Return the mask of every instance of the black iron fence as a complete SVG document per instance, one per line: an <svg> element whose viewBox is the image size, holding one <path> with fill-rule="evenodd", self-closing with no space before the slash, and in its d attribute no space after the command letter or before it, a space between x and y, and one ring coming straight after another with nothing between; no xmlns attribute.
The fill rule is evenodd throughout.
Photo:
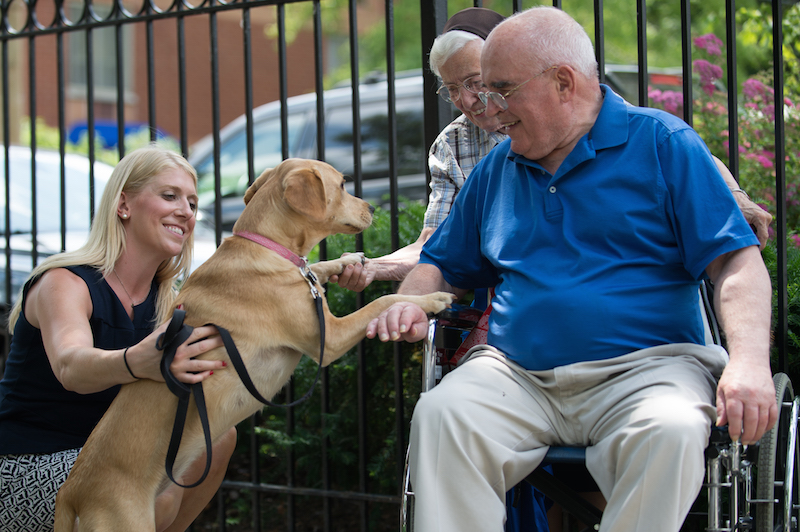
<svg viewBox="0 0 800 532"><path fill-rule="evenodd" d="M144 139L171 142L197 166L207 199L204 212L211 243L218 243L226 232L228 199L263 171L268 151L280 160L295 155L343 162L357 195L379 194L389 226L381 235L387 250L400 248L407 228L419 221L419 212L405 198L419 193L419 177L424 184L426 149L453 115L453 109L436 97L437 79L425 68L410 75L397 71L398 37L395 13L401 2L293 2L269 0L182 2L109 2L3 1L0 46L4 180L5 305L10 304L25 274L44 254L68 248L72 237L67 153L80 149L89 161L116 161L143 139L129 134L134 124L144 131ZM395 530L409 416L418 389L413 347L380 347L366 341L341 362L326 370L314 401L284 413L265 411L240 428L240 447L214 506L195 523L195 530ZM735 0L700 6L722 22L721 89L714 97L694 72L700 30L691 23L698 6L687 0L677 0L664 16L665 2L637 0L633 21L633 88L625 95L633 104L661 105L648 59L663 40L652 43L648 32L655 16L662 33L671 26L679 54L671 80L683 98L675 111L697 127L709 127L709 105L725 123L711 147L737 177L752 145L750 125L767 111L744 103L737 37L743 25ZM771 20L762 48L770 50L769 69L759 74L774 102L770 131L760 130L763 173L771 184L756 192L774 209L775 369L788 370L791 354L789 252L786 239L795 228L790 221L796 174L787 181L787 168L798 170L797 113L783 91L787 73L797 89L797 49L784 41L782 19L796 6L777 0L752 7ZM554 1L556 7L590 14L583 23L592 28L603 82L626 72L608 67L608 28L614 17L604 9L604 0ZM467 6L441 0L420 0L414 36L419 65L425 65L431 43L453 11ZM383 28L381 75L361 71L360 42L367 26ZM88 200L79 215L88 221L93 216L100 169L85 165L80 183ZM379 248L359 238L322 244L319 257L356 249L376 254ZM501 0L488 6L508 14L531 6L530 2ZM383 140L377 157L386 165L376 170L369 156L377 137ZM302 365L295 383L287 386L287 399L307 381ZM369 294L343 297L343 309L362 304ZM39 155L55 149L55 169L46 168ZM241 157L234 176L225 172L233 153ZM15 144L29 146L21 164L12 153ZM291 96L305 92L314 94L303 107ZM335 69L342 80L338 89L330 83ZM275 126L265 138L265 115ZM344 115L331 114L343 99ZM275 99L271 113L260 105ZM370 87L382 93L375 100L369 94ZM240 126L223 128L238 116ZM787 67L784 52L794 60Z"/></svg>

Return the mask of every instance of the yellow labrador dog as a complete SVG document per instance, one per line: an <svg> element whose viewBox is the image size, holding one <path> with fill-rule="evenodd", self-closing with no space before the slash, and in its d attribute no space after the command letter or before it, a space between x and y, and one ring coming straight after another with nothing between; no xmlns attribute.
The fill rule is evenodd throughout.
<svg viewBox="0 0 800 532"><path fill-rule="evenodd" d="M310 160L290 159L263 173L245 193L245 210L234 226L234 236L225 239L213 256L188 278L176 301L186 312L185 324L196 327L211 323L228 329L259 392L269 399L286 384L303 353L319 361L320 330L309 282L293 262L257 241L265 237L304 258L320 240L334 233L360 233L372 223L372 206L346 192L342 175L326 163ZM77 517L79 531L113 530L142 532L154 530L154 502L158 494L170 484L165 471L165 457L178 401L164 383L144 379L124 386L87 441L68 478L57 495L55 532L72 532ZM367 323L396 301L413 301L432 314L446 309L455 297L445 292L421 296L385 295L346 317L332 316L323 297L325 326L324 365L334 362L364 337ZM229 370L218 372L203 383L213 441L264 406L248 393L230 363ZM174 468L177 479L206 447L193 400ZM311 265L320 283L362 258L358 255L349 255L336 260ZM228 360L227 352L221 347L202 356Z"/></svg>

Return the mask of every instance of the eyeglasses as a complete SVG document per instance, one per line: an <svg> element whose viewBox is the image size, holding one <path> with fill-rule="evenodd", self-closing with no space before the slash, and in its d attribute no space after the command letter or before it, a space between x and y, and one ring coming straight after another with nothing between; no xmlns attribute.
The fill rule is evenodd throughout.
<svg viewBox="0 0 800 532"><path fill-rule="evenodd" d="M492 102L502 110L506 110L508 107L508 103L505 99L529 82L538 77L551 70L558 68L557 65L548 68L539 73L509 90L504 95L497 92L493 92L485 91L478 93L478 97L484 105L488 105L490 98Z"/></svg>
<svg viewBox="0 0 800 532"><path fill-rule="evenodd" d="M464 89L473 94L478 94L488 89L479 75L475 75L465 80L460 84L443 85L437 90L437 94L445 101L449 103L456 102L460 99L461 94L459 89Z"/></svg>

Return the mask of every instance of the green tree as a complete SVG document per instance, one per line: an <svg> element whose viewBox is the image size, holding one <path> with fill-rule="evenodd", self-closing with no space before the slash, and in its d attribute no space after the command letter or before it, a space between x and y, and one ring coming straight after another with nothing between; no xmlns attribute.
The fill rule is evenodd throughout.
<svg viewBox="0 0 800 532"><path fill-rule="evenodd" d="M770 7L755 0L739 0L738 16L742 29L737 35L737 60L743 77L765 69L771 57L770 30L770 13L763 12ZM647 4L647 20L648 64L655 67L679 67L681 60L680 39L675 38L681 30L680 4L672 0L650 0ZM606 63L636 64L638 55L636 10L633 0L604 0L605 49ZM420 2L416 0L396 0L392 5L394 24L394 60L397 71L420 69L423 65L423 55L420 45ZM347 8L348 0L326 0L320 3L324 32L342 44L335 52L341 65L326 77L326 87L350 78ZM363 74L374 71L386 72L386 31L385 17L367 27L359 21L359 71ZM712 33L725 37L725 17L724 4L692 0L691 5L693 35ZM287 4L287 36L291 41L301 29L311 29L313 8L309 3ZM585 27L590 36L594 39L594 22L593 3L582 0L564 0L561 6ZM787 14L785 25L785 53L788 59L796 60L797 54L796 37L800 27L792 17L797 15L795 9L792 14ZM484 0L483 6L507 16L512 13L512 3L508 0ZM448 4L448 15L473 5L472 0L451 0ZM524 0L521 7L525 9L549 3ZM276 27L269 30L272 35L276 35Z"/></svg>

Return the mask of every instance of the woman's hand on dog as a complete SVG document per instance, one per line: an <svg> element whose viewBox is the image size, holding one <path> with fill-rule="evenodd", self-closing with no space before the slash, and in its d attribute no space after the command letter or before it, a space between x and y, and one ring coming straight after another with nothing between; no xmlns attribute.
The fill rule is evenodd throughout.
<svg viewBox="0 0 800 532"><path fill-rule="evenodd" d="M221 360L199 359L195 357L224 345L215 326L205 326L195 328L187 340L178 348L170 369L173 374L179 381L189 384L200 382L211 375L217 370L226 366L226 362ZM129 348L126 358L132 374L139 378L145 378L160 382L164 382L160 367L163 351L156 349L156 342L159 336L166 331L168 323L165 323L139 343Z"/></svg>

